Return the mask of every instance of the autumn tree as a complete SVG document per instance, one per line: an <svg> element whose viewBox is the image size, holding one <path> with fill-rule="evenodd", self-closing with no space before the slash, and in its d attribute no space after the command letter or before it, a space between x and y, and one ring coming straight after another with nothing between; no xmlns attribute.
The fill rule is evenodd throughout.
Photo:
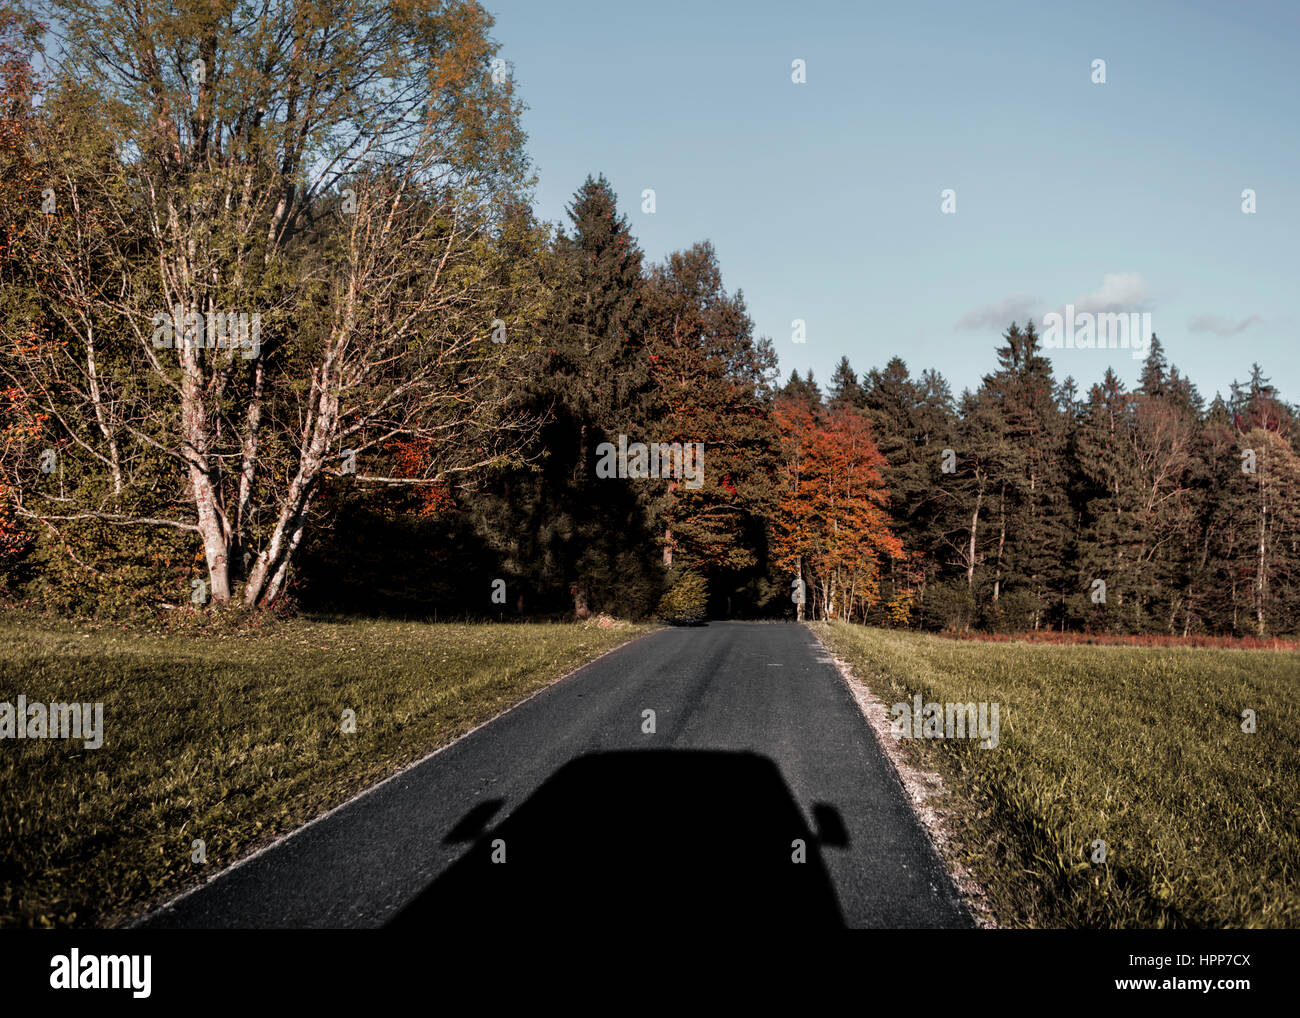
<svg viewBox="0 0 1300 1018"><path fill-rule="evenodd" d="M891 529L885 505L888 497L881 472L886 462L874 444L865 415L843 402L820 410L799 398L781 397L773 413L781 438L782 459L778 485L779 501L772 523L772 547L775 564L804 581L807 600L815 614L825 618L863 618L867 610L880 601L880 577L888 561L904 557L903 545Z"/></svg>
<svg viewBox="0 0 1300 1018"><path fill-rule="evenodd" d="M194 8L150 0L125 7L96 0L60 0L50 5L61 47L50 63L54 79L35 132L39 169L55 193L56 213L27 210L47 262L56 348L9 352L4 377L50 419L50 439L71 449L78 481L56 501L26 482L13 500L19 516L55 526L78 521L191 535L200 542L212 599L262 607L281 595L324 484L435 485L517 456L530 421L506 412L508 392L528 333L496 288L502 215L525 179L511 80L493 80L490 17L475 3L406 4L284 0L249 11L229 0ZM387 453L402 438L428 440L434 452L420 478L393 472ZM60 124L78 125L78 145L63 145Z"/></svg>
<svg viewBox="0 0 1300 1018"><path fill-rule="evenodd" d="M696 483L684 477L664 481L655 491L650 513L661 542L664 566L683 565L739 585L763 565L766 520L772 503L772 478L776 465L776 434L769 416L776 361L769 341L755 338L741 292L727 293L712 245L703 243L674 254L651 272L648 282L649 322L649 357L653 382L653 409L645 440L663 443L701 443L703 448L702 475Z"/></svg>

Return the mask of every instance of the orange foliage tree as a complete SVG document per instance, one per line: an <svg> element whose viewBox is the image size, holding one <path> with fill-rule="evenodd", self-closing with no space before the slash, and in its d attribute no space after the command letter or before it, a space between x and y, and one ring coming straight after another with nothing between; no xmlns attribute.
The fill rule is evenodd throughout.
<svg viewBox="0 0 1300 1018"><path fill-rule="evenodd" d="M772 551L777 565L803 578L814 617L850 619L862 616L880 600L879 581L883 563L905 557L900 539L891 531L885 505L887 497L881 470L885 463L872 438L867 418L851 406L816 407L803 400L779 399L774 415L782 443L779 502L772 524Z"/></svg>

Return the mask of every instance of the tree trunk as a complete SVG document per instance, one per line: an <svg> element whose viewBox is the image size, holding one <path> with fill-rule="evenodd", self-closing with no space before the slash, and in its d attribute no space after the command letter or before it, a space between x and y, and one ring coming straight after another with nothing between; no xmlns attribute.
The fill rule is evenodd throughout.
<svg viewBox="0 0 1300 1018"><path fill-rule="evenodd" d="M1001 568L1005 541L1006 527L1005 504L1005 483L1000 491L999 509L1000 530L996 562L995 579L992 595L992 602L995 606L999 600L1000 590Z"/></svg>
<svg viewBox="0 0 1300 1018"><path fill-rule="evenodd" d="M802 585L802 556L797 557L796 578L800 583L800 588L803 592L804 596L797 604L797 621L802 623L805 619L806 586Z"/></svg>
<svg viewBox="0 0 1300 1018"><path fill-rule="evenodd" d="M982 494L977 494L976 504L971 519L967 569L968 581L968 586L973 592L973 577L976 560L976 541L978 518L981 506Z"/></svg>
<svg viewBox="0 0 1300 1018"><path fill-rule="evenodd" d="M266 548L259 554L244 589L243 600L248 607L267 607L282 591L292 559L300 544L317 482L336 428L339 405L338 396L332 390L332 356L314 381L319 390L314 414L304 427L304 447L299 459L298 471L292 481Z"/></svg>
<svg viewBox="0 0 1300 1018"><path fill-rule="evenodd" d="M1264 470L1259 470L1260 503L1257 572L1255 587L1256 634L1262 637L1265 633L1265 602L1267 590L1267 562L1266 558L1267 518L1267 509L1264 486Z"/></svg>
<svg viewBox="0 0 1300 1018"><path fill-rule="evenodd" d="M220 496L212 474L212 465L207 455L209 427L207 409L202 399L198 353L192 341L185 340L181 352L184 371L181 384L181 429L182 445L209 577L209 597L214 603L223 604L229 601L231 592L229 567L230 555L230 530L220 503Z"/></svg>

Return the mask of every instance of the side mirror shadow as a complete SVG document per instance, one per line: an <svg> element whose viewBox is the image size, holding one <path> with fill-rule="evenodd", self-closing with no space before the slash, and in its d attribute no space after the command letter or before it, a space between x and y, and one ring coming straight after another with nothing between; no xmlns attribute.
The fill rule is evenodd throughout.
<svg viewBox="0 0 1300 1018"><path fill-rule="evenodd" d="M443 840L443 845L475 841L485 832L491 820L504 804L504 799L490 799L482 802L471 809L452 829Z"/></svg>
<svg viewBox="0 0 1300 1018"><path fill-rule="evenodd" d="M849 844L849 837L841 816L835 807L826 803L817 803L813 805L812 811L815 827L815 835L820 845L837 848L846 848Z"/></svg>

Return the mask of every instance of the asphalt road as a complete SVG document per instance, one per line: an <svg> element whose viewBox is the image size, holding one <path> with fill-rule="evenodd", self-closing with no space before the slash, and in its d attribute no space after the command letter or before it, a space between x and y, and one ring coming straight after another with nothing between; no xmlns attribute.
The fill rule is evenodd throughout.
<svg viewBox="0 0 1300 1018"><path fill-rule="evenodd" d="M148 916L139 925L157 928L394 927L412 930L504 929L761 927L788 934L811 927L969 927L970 918L852 697L816 639L802 625L716 623L658 631L602 657L439 753Z"/></svg>

